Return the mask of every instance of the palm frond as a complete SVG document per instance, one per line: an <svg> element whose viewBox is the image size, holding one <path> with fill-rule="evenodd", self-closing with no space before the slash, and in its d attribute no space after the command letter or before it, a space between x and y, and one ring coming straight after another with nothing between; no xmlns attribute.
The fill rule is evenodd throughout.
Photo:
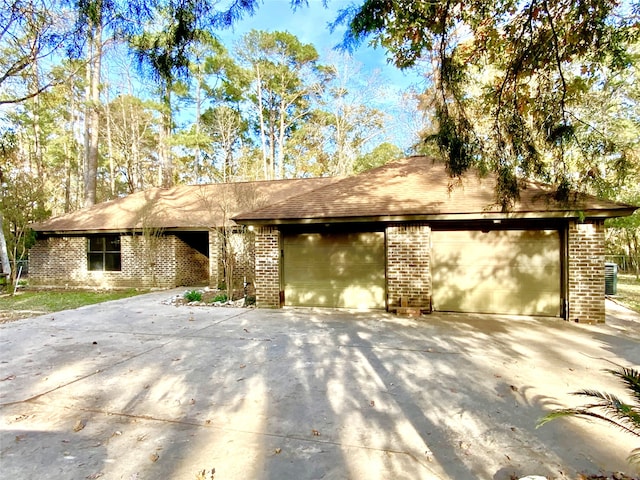
<svg viewBox="0 0 640 480"><path fill-rule="evenodd" d="M631 434L635 436L640 436L640 432L636 432L633 428L627 426L624 422L615 420L606 416L583 407L572 408L557 410L551 412L538 420L536 427L537 428L549 422L558 418L570 416L579 417L584 417L596 419L610 424L623 431Z"/></svg>
<svg viewBox="0 0 640 480"><path fill-rule="evenodd" d="M578 408L582 411L591 411L598 408L608 415L609 420L617 419L616 424L623 425L625 430L637 436L640 436L640 414L638 408L624 402L615 395L604 392L587 390L579 392L573 394L587 396L591 398L598 398L602 400L601 402L584 405Z"/></svg>
<svg viewBox="0 0 640 480"><path fill-rule="evenodd" d="M571 394L596 400L580 407L554 410L538 420L536 428L558 418L572 416L594 419L608 423L623 431L640 438L640 370L618 366L617 370L611 369L604 370L620 379L631 394L634 404L626 403L614 394L590 389L584 389ZM628 458L629 462L640 465L640 448L635 448Z"/></svg>
<svg viewBox="0 0 640 480"><path fill-rule="evenodd" d="M632 395L640 402L640 371L631 368L621 367L616 370L611 369L605 370L608 372L619 378L620 378Z"/></svg>

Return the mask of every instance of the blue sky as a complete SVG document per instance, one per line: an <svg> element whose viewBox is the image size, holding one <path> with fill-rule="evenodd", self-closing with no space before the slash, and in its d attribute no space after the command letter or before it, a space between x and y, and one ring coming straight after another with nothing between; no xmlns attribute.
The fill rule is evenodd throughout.
<svg viewBox="0 0 640 480"><path fill-rule="evenodd" d="M344 27L339 27L331 34L328 25L333 22L339 10L349 5L349 0L330 0L327 8L323 8L321 0L309 0L309 6L300 8L295 12L291 9L289 0L265 0L254 16L245 18L236 24L233 31L220 32L221 37L225 43L236 40L252 29L272 31L287 31L295 35L303 42L313 44L322 56L342 42ZM420 81L419 76L410 71L402 72L387 61L384 49L375 49L367 45L361 45L353 54L354 59L363 64L365 71L370 72L379 71L384 78L399 88L404 88Z"/></svg>
<svg viewBox="0 0 640 480"><path fill-rule="evenodd" d="M345 27L340 27L331 33L328 25L334 21L339 10L349 5L350 0L329 0L328 8L323 8L321 0L309 0L309 7L301 7L294 12L290 6L289 0L265 0L253 16L247 16L236 24L232 30L217 32L227 48L232 50L234 42L241 38L243 34L253 29L269 31L287 31L297 36L302 42L314 44L321 57L321 61L326 60L334 48L341 43ZM397 127L390 126L387 139L406 149L413 142L412 135L407 136L407 123L412 121L406 117L406 107L400 104L402 93L412 86L422 84L421 77L414 71L401 71L388 62L384 49L375 49L365 44L352 52L353 59L361 65L361 74L364 78L376 76L377 83L385 86L382 94L378 93L371 103L377 108L387 112Z"/></svg>

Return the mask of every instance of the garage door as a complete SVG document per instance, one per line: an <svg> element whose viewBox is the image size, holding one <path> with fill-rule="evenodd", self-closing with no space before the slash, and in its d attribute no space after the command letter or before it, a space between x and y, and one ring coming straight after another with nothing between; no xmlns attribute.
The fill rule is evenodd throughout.
<svg viewBox="0 0 640 480"><path fill-rule="evenodd" d="M433 306L435 310L444 311L555 316L560 316L561 290L560 236L558 230L540 230L532 231L505 230L501 231L432 231L432 266Z"/></svg>
<svg viewBox="0 0 640 480"><path fill-rule="evenodd" d="M298 306L314 306L363 309L370 308L385 308L385 253L383 232L352 233L308 233L284 236L283 276L284 284L285 305Z"/></svg>

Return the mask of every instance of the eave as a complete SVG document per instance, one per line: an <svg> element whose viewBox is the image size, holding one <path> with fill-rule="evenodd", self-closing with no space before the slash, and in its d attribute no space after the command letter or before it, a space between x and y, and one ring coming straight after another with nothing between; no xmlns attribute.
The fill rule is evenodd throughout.
<svg viewBox="0 0 640 480"><path fill-rule="evenodd" d="M486 212L464 213L446 213L424 214L339 217L275 218L271 219L253 218L233 218L236 223L243 225L293 225L339 223L381 223L404 222L467 221L474 221L483 220L487 221L500 220L569 219L602 219L620 217L633 214L637 207L629 207L618 209L607 210L573 211L529 212Z"/></svg>

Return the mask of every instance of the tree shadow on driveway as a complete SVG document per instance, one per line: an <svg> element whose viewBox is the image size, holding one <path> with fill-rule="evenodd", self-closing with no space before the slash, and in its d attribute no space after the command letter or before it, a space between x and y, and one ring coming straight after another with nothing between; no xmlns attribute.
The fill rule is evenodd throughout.
<svg viewBox="0 0 640 480"><path fill-rule="evenodd" d="M568 420L555 422L536 431L536 422L547 410L576 401L567 393L589 386L616 391L602 369L611 361L632 366L640 361L637 338L619 335L614 325L594 326L571 324L557 319L436 314L408 320L383 313L353 313L319 309L251 310L180 307L130 302L59 313L53 323L48 316L6 326L0 331L2 371L17 378L1 382L0 464L6 475L18 475L28 463L35 478L56 470L56 478L83 478L100 473L105 478L170 478L194 480L198 471L216 469L216 478L305 479L326 478L508 478L532 473L557 478L575 478L577 472L627 470L628 437L605 426ZM87 422L83 431L72 431L79 418ZM70 448L52 451L47 445L59 443ZM92 318L81 325L78 318Z"/></svg>

